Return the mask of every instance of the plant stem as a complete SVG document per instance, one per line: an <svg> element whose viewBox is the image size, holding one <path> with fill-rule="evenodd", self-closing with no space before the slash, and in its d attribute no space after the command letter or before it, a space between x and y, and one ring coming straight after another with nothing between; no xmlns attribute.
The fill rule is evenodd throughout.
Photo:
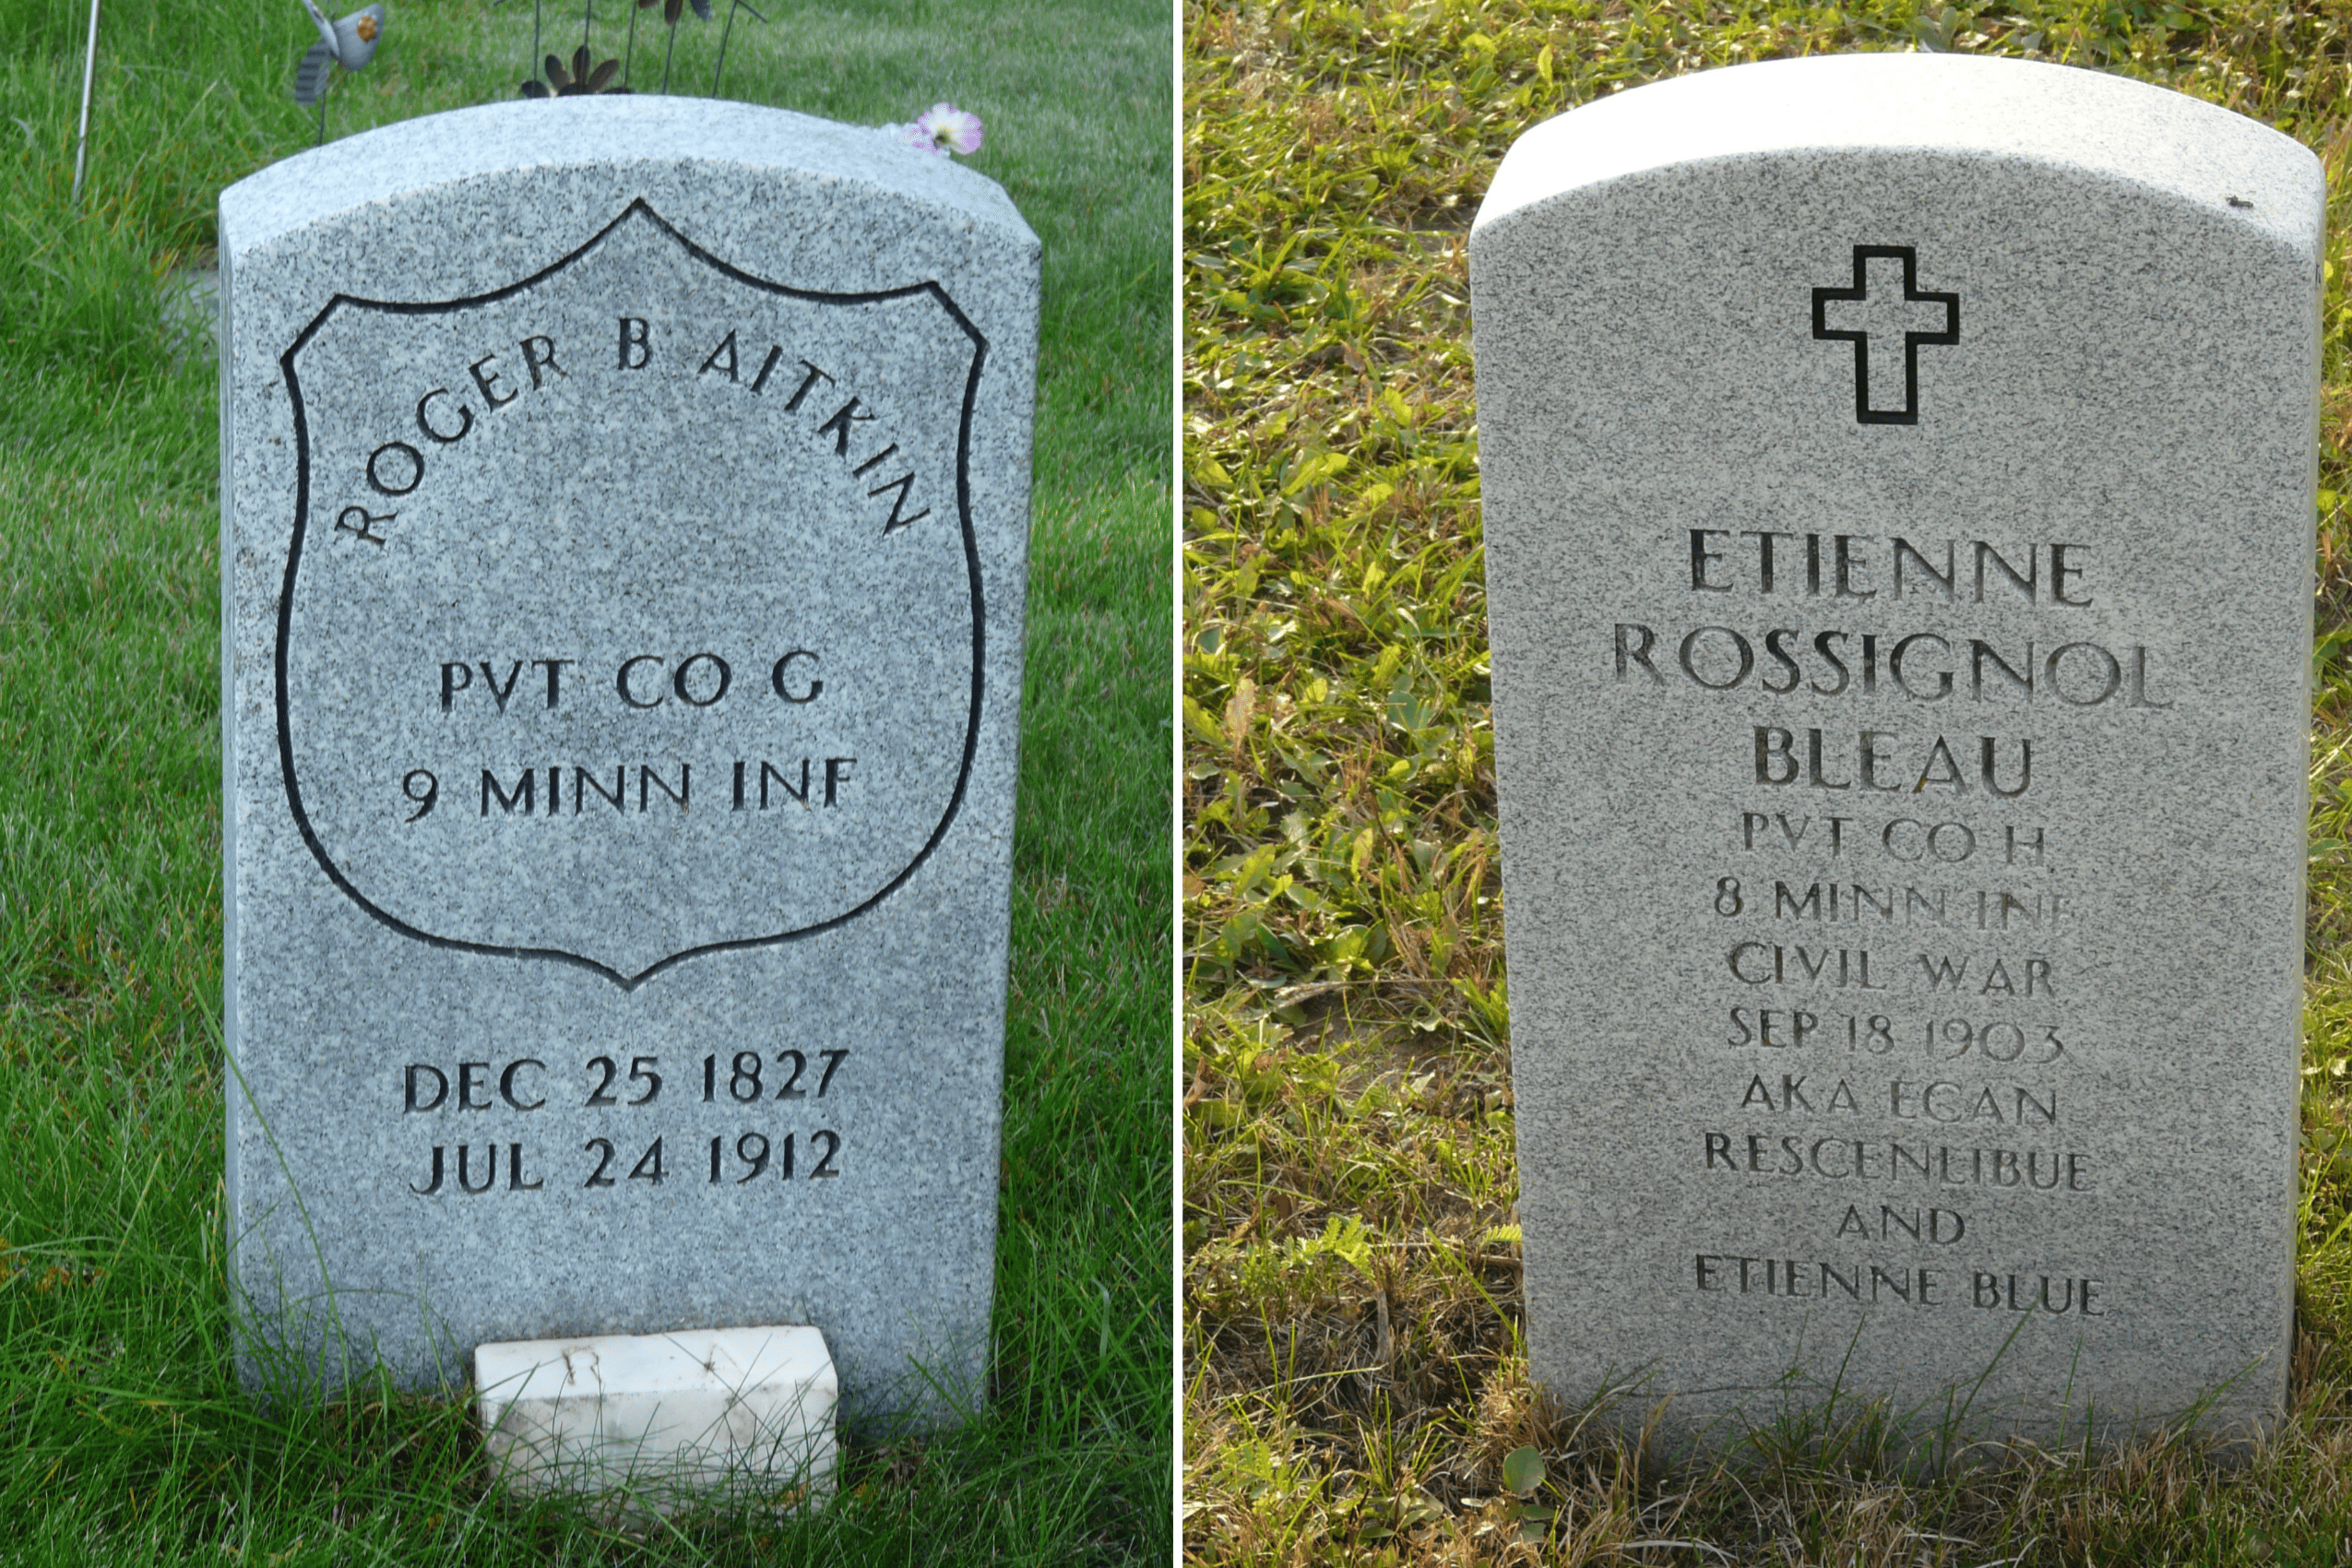
<svg viewBox="0 0 2352 1568"><path fill-rule="evenodd" d="M327 97L326 91L323 87L317 101L318 128L317 135L317 145L323 147L325 137L325 111Z"/></svg>
<svg viewBox="0 0 2352 1568"><path fill-rule="evenodd" d="M539 79L542 68L540 62L540 23L543 0L534 0L534 30L529 79Z"/></svg>
<svg viewBox="0 0 2352 1568"><path fill-rule="evenodd" d="M627 43L624 50L623 89L628 89L633 63L635 36L636 31L638 12L642 7L632 3L630 9L630 25Z"/></svg>
<svg viewBox="0 0 2352 1568"><path fill-rule="evenodd" d="M721 45L714 70L711 96L715 98L719 96L720 80L728 42L731 35L733 18L740 0L730 0L729 11L722 31Z"/></svg>
<svg viewBox="0 0 2352 1568"><path fill-rule="evenodd" d="M671 56L674 51L674 43L677 27L673 22L669 29L668 42L665 49L665 56L662 92L667 94L670 83Z"/></svg>
<svg viewBox="0 0 2352 1568"><path fill-rule="evenodd" d="M593 9L593 0L586 0L583 29L583 48L590 44L590 30L592 26Z"/></svg>

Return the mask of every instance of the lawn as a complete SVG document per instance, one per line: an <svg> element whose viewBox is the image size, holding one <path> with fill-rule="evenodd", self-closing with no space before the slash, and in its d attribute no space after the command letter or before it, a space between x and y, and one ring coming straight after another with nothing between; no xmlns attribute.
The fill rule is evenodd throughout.
<svg viewBox="0 0 2352 1568"><path fill-rule="evenodd" d="M1829 51L1930 48L2059 61L2159 82L2267 122L2315 149L2340 193L2352 138L2352 5L2251 3L1800 6L1770 0L1431 0L1268 6L1191 0L1183 7L1183 922L1187 1003L1182 1128L1184 1538L1188 1562L2044 1564L2352 1561L2352 520L2344 514L2352 403L2341 224L2330 226L2321 476L2299 1331L2288 1421L2250 1462L2227 1467L2178 1435L2117 1453L2037 1452L2003 1469L1906 1479L1868 1424L1768 1428L1726 1462L1665 1470L1603 1423L1538 1398L1525 1361L1467 270L1467 226L1506 148L1526 126L1616 89L1707 66ZM1544 1461L1540 1482L1503 1464L1528 1446Z"/></svg>
<svg viewBox="0 0 2352 1568"><path fill-rule="evenodd" d="M260 1408L234 1384L222 1237L217 372L177 275L208 266L219 189L315 139L318 121L287 94L313 30L293 3L106 0L83 201L70 199L87 8L77 0L0 0L0 359L9 391L0 404L0 1120L10 1153L0 1220L0 1562L341 1563L1165 1562L1174 1511L1168 1131L1170 365L1170 17L1148 0L784 5L681 22L672 53L658 10L596 7L595 54L622 55L634 14L636 86L669 58L676 90L707 93L727 35L723 94L862 123L903 122L941 98L979 112L988 138L970 164L1004 184L1044 243L1044 293L991 1404L966 1429L854 1447L837 1503L811 1519L744 1503L646 1527L569 1503L518 1504L486 1488L465 1402L366 1389L325 1407ZM329 89L327 135L515 95L532 54L577 47L581 11L518 0L396 0L374 62Z"/></svg>

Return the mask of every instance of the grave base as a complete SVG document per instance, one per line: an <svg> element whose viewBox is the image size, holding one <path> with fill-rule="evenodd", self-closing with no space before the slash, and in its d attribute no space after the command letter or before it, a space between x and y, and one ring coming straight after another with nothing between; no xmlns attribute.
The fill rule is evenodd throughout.
<svg viewBox="0 0 2352 1568"><path fill-rule="evenodd" d="M772 1493L797 1506L829 1497L835 1481L837 1375L821 1330L805 1326L764 1326L482 1344L475 1351L476 1409L495 1477L517 1491L627 1492L661 1512L714 1492Z"/></svg>

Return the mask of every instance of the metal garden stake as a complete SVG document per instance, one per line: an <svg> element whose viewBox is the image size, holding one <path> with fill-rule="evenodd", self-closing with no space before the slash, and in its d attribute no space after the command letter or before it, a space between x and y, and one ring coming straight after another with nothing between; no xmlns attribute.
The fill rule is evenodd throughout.
<svg viewBox="0 0 2352 1568"><path fill-rule="evenodd" d="M356 72L367 65L382 38L386 21L385 6L374 3L333 23L328 22L313 0L303 0L303 6L319 32L320 42L309 47L298 64L293 89L294 100L303 106L318 105L318 143L322 146L325 138L325 98L332 65L340 65L347 72Z"/></svg>
<svg viewBox="0 0 2352 1568"><path fill-rule="evenodd" d="M73 205L77 208L84 173L84 165L94 72L94 55L100 12L100 0L92 0L86 52L85 71L74 178L71 197Z"/></svg>

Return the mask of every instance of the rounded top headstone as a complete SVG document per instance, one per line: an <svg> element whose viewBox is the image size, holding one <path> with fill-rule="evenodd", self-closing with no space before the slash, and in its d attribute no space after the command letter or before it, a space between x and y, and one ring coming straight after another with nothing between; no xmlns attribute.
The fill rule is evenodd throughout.
<svg viewBox="0 0 2352 1568"><path fill-rule="evenodd" d="M647 94L499 102L404 120L303 151L228 187L220 198L224 247L246 248L358 206L395 201L413 192L486 176L524 177L569 166L669 161L789 172L821 184L865 184L898 202L934 206L945 216L999 230L1035 251L1036 237L1000 184L971 169L902 144L873 128L849 125L785 110L725 101Z"/></svg>
<svg viewBox="0 0 2352 1568"><path fill-rule="evenodd" d="M2035 160L2153 187L2298 245L2310 245L2323 221L2325 180L2318 160L2297 141L2258 122L2171 89L2075 66L1957 54L1882 53L1771 61L1693 73L1598 100L1532 127L1511 147L1473 223L1474 234L1561 194L1676 165L1820 149L1870 149Z"/></svg>

